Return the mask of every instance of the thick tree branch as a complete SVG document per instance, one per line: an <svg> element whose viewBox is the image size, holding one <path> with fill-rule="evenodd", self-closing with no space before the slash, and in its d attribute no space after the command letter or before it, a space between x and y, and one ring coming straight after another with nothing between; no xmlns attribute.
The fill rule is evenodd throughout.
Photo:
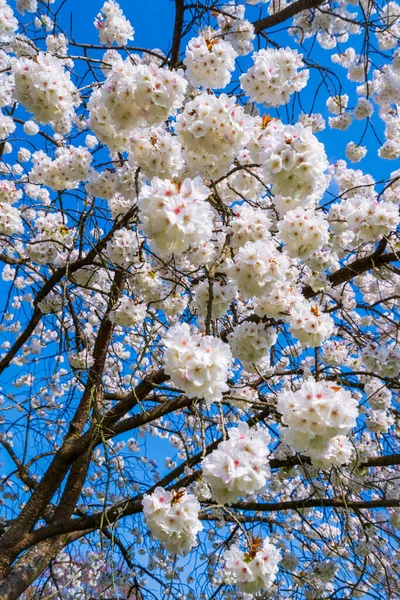
<svg viewBox="0 0 400 600"><path fill-rule="evenodd" d="M256 21L253 24L256 33L259 33L266 29L282 23L301 12L305 10L316 8L325 2L327 0L298 0L298 1L286 7L280 11L274 14Z"/></svg>
<svg viewBox="0 0 400 600"><path fill-rule="evenodd" d="M364 273L372 269L378 268L383 266L400 260L400 258L398 254L394 252L382 254L378 250L371 255L357 259L349 264L328 276L328 280L334 287L349 281L355 277ZM303 294L306 298L310 298L318 294L318 292L314 291L311 286L305 286L303 289Z"/></svg>

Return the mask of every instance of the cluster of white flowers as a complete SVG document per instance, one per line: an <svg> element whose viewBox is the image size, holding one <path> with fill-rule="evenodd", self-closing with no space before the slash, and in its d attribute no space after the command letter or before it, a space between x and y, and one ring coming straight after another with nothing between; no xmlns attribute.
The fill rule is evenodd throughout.
<svg viewBox="0 0 400 600"><path fill-rule="evenodd" d="M112 310L109 317L111 322L120 326L133 327L144 321L146 314L146 306L137 302L125 295L123 295L118 303L117 307Z"/></svg>
<svg viewBox="0 0 400 600"><path fill-rule="evenodd" d="M102 86L99 95L93 94L89 102L90 116L90 124L93 131L101 141L108 144L108 138L113 135L108 129L115 130L114 135L120 136L126 133L131 133L137 127L143 127L147 125L159 125L169 117L175 115L177 111L182 105L187 85L182 70L174 71L151 64L136 64L129 58L124 61L118 60L113 63L106 80Z"/></svg>
<svg viewBox="0 0 400 600"><path fill-rule="evenodd" d="M348 460L351 454L351 445L343 438L355 424L358 414L358 408L357 401L352 397L350 392L325 381L316 381L312 378L308 378L296 392L286 390L279 392L277 408L282 415L283 424L288 427L283 432L283 440L298 452L302 451L311 457L313 461L320 461L325 467L329 464L341 465Z"/></svg>
<svg viewBox="0 0 400 600"><path fill-rule="evenodd" d="M183 147L183 154L189 171L193 173L197 172L210 178L217 178L227 170L237 154L243 149L249 138L249 130L246 124L249 118L237 103L235 97L229 97L223 93L219 97L203 92L193 100L187 103L178 118L174 129Z"/></svg>
<svg viewBox="0 0 400 600"><path fill-rule="evenodd" d="M299 298L291 307L288 319L291 334L299 340L304 346L312 348L320 346L324 342L335 332L335 325L334 321L330 315L320 311L318 305L314 305L303 299Z"/></svg>
<svg viewBox="0 0 400 600"><path fill-rule="evenodd" d="M128 40L133 40L134 36L134 29L124 15L118 3L113 0L107 0L104 4L96 18L94 23L99 33L100 43L104 44L111 45L115 42L118 45L123 46L127 44Z"/></svg>
<svg viewBox="0 0 400 600"><path fill-rule="evenodd" d="M15 34L18 28L18 20L14 16L14 14L10 6L8 5L6 0L0 0L0 43L9 43L14 40Z"/></svg>
<svg viewBox="0 0 400 600"><path fill-rule="evenodd" d="M384 235L388 235L391 231L395 231L400 222L399 210L397 205L391 201L382 199L379 203L374 197L367 197L361 193L356 193L352 197L345 200L338 204L332 205L329 217L331 221L331 226L333 230L342 228L344 223L357 236L356 239L363 242L374 241Z"/></svg>
<svg viewBox="0 0 400 600"><path fill-rule="evenodd" d="M151 495L145 494L142 502L145 519L148 526L153 535L165 546L170 553L183 554L190 551L197 543L196 536L203 528L198 516L200 509L200 504L194 495L189 493L183 488L177 491L170 492L158 486Z"/></svg>
<svg viewBox="0 0 400 600"><path fill-rule="evenodd" d="M74 114L74 107L78 106L80 102L78 93L70 78L69 73L65 70L61 60L49 54L41 52L33 58L22 57L14 61L12 69L15 82L15 97L28 111L33 113L38 123L52 123L54 128L59 124L68 132L72 125L71 119Z"/></svg>
<svg viewBox="0 0 400 600"><path fill-rule="evenodd" d="M329 167L324 147L312 133L311 129L305 127L299 122L295 126L285 125L276 121L270 121L265 128L264 135L261 140L262 148L259 157L266 181L272 183L276 206L279 211L283 213L299 205L306 206L310 204L314 204L321 199L329 183L329 177L323 173ZM280 196L284 199L288 197L292 200L286 204L275 197Z"/></svg>
<svg viewBox="0 0 400 600"><path fill-rule="evenodd" d="M77 188L80 182L88 178L92 157L89 151L83 146L70 146L66 147L59 147L56 151L55 159L53 160L42 150L36 151L32 156L33 167L30 173L30 181L34 183L43 184L56 191Z"/></svg>
<svg viewBox="0 0 400 600"><path fill-rule="evenodd" d="M104 171L98 171L94 169L91 169L88 176L88 180L86 186L86 191L91 195L100 198L110 200L114 197L116 189L117 174L115 170L108 169Z"/></svg>
<svg viewBox="0 0 400 600"><path fill-rule="evenodd" d="M319 214L310 209L306 210L300 206L293 210L287 212L282 220L278 223L279 238L285 245L286 252L292 257L299 257L303 259L307 259L315 252L324 246L329 241L328 223L323 214Z"/></svg>
<svg viewBox="0 0 400 600"><path fill-rule="evenodd" d="M229 231L231 235L231 247L236 250L247 242L255 242L259 240L266 240L271 237L270 229L273 224L266 211L259 208L254 209L246 203L232 208L234 216L230 224Z"/></svg>
<svg viewBox="0 0 400 600"><path fill-rule="evenodd" d="M130 149L129 160L132 166L139 166L149 180L154 177L165 178L175 177L184 169L184 162L182 156L182 148L180 142L170 132L163 128L150 128L136 129L130 138L129 151Z"/></svg>
<svg viewBox="0 0 400 600"><path fill-rule="evenodd" d="M202 469L204 477L210 486L213 498L218 502L222 504L234 502L240 497L259 492L264 488L270 476L269 463L268 459L270 438L269 434L259 426L251 428L246 423L242 422L236 427L230 428L228 432L229 439L220 443L216 449L202 460Z"/></svg>
<svg viewBox="0 0 400 600"><path fill-rule="evenodd" d="M217 17L218 24L220 28L220 34L231 43L239 55L243 56L249 53L253 50L253 46L252 42L255 37L255 31L252 23L244 18L245 8L245 4L235 4L235 2L231 2L221 7L221 12L218 12Z"/></svg>
<svg viewBox="0 0 400 600"><path fill-rule="evenodd" d="M74 237L74 230L67 227L67 221L61 212L51 213L45 213L40 210L34 224L38 231L38 235L32 237L26 247L26 252L30 258L39 264L44 264L57 261L61 253L70 248Z"/></svg>
<svg viewBox="0 0 400 600"><path fill-rule="evenodd" d="M229 308L231 303L236 295L236 288L231 285L225 285L218 281L213 282L212 295L212 305L211 318L215 320L222 317ZM206 317L208 311L209 299L209 281L203 281L193 288L193 306L196 310L199 316Z"/></svg>
<svg viewBox="0 0 400 600"><path fill-rule="evenodd" d="M72 368L79 370L84 370L88 369L93 366L94 362L94 358L87 349L74 353L70 352L68 356L69 362Z"/></svg>
<svg viewBox="0 0 400 600"><path fill-rule="evenodd" d="M232 359L231 352L229 345L214 337L208 335L204 336L195 331L192 332L188 324L184 323L175 325L169 329L163 340L166 347L164 355L164 370L170 376L173 383L181 389L190 398L203 398L208 403L221 400L223 392L228 391L227 378Z"/></svg>
<svg viewBox="0 0 400 600"><path fill-rule="evenodd" d="M365 156L367 152L367 148L364 146L357 145L352 141L346 145L346 156L351 162L356 163L360 161Z"/></svg>
<svg viewBox="0 0 400 600"><path fill-rule="evenodd" d="M187 46L185 58L183 62L186 67L186 76L193 86L207 88L223 88L228 85L231 79L231 74L235 68L235 59L237 54L232 45L228 42L218 37L215 37L215 32L211 31L190 40Z"/></svg>
<svg viewBox="0 0 400 600"><path fill-rule="evenodd" d="M292 281L288 280L280 280L278 277L278 280L272 284L270 292L257 299L255 306L255 313L259 316L264 317L264 316L272 318L286 315L290 317L291 311L293 308L293 314L296 314L296 306L304 300L304 298L299 291L297 287L293 285Z"/></svg>
<svg viewBox="0 0 400 600"><path fill-rule="evenodd" d="M226 583L236 586L247 594L254 594L262 590L269 590L276 578L278 570L278 565L282 558L281 553L274 545L270 543L269 538L265 538L261 545L261 540L253 540L251 550L245 554L235 543L224 555L225 563L223 578Z"/></svg>
<svg viewBox="0 0 400 600"><path fill-rule="evenodd" d="M16 126L12 118L2 113L0 113L0 141L2 141L6 139L15 131L16 127Z"/></svg>
<svg viewBox="0 0 400 600"><path fill-rule="evenodd" d="M245 321L235 327L233 332L229 337L229 341L232 351L233 356L239 360L248 371L254 370L253 364L258 368L268 367L270 363L269 355L269 351L275 343L277 339L277 333L273 330L265 331L265 325Z"/></svg>
<svg viewBox="0 0 400 600"><path fill-rule="evenodd" d="M245 73L240 78L240 83L242 88L245 92L253 101L270 106L277 107L288 103L292 94L301 91L306 85L308 80L309 74L308 70L299 71L304 65L302 57L296 50L279 48L278 50L270 49L261 49L253 55L254 65Z"/></svg>
<svg viewBox="0 0 400 600"><path fill-rule="evenodd" d="M21 190L17 190L14 182L10 180L2 179L0 182L0 203L4 203L13 204L19 200L22 196Z"/></svg>
<svg viewBox="0 0 400 600"><path fill-rule="evenodd" d="M395 421L394 416L385 410L372 410L367 412L366 419L366 425L369 430L373 433L387 433Z"/></svg>
<svg viewBox="0 0 400 600"><path fill-rule="evenodd" d="M115 264L124 268L129 267L134 262L137 255L139 244L139 240L137 232L125 228L121 228L115 232L111 240L107 244L106 249L106 253L109 259Z"/></svg>
<svg viewBox="0 0 400 600"><path fill-rule="evenodd" d="M385 26L381 28L378 28L375 34L378 40L380 49L385 51L396 47L400 36L400 25L399 21L400 17L400 5L396 2L390 1L383 5L380 12L380 18Z"/></svg>
<svg viewBox="0 0 400 600"><path fill-rule="evenodd" d="M288 276L291 263L289 257L284 252L279 252L274 242L268 239L264 241L247 242L244 246L240 247L233 261L228 264L228 273L230 278L245 298L250 298L254 296L262 297L269 293L272 289L273 284L278 281L284 281Z"/></svg>
<svg viewBox="0 0 400 600"><path fill-rule="evenodd" d="M17 5L17 9L23 16L26 12L33 13L37 11L37 0L17 0L16 5ZM46 16L48 15L44 15L42 16Z"/></svg>
<svg viewBox="0 0 400 600"><path fill-rule="evenodd" d="M24 228L20 213L18 209L7 202L2 201L0 204L0 235L12 235L18 233L23 233Z"/></svg>
<svg viewBox="0 0 400 600"><path fill-rule="evenodd" d="M265 194L266 186L262 181L262 170L258 167L254 167L254 161L249 150L245 149L238 153L235 163L236 165L240 164L244 168L233 168L231 174L225 177L218 183L217 187L218 193L222 200L227 204L245 198L252 199L253 202L256 202Z"/></svg>
<svg viewBox="0 0 400 600"><path fill-rule="evenodd" d="M210 191L203 183L200 177L193 179L186 178L183 182L175 183L155 177L150 184L142 187L138 200L139 216L144 234L150 238L149 243L153 249L163 255L168 255L172 253L181 253L188 249L191 244L207 241L211 238L213 225L213 209L205 200L209 197Z"/></svg>
<svg viewBox="0 0 400 600"><path fill-rule="evenodd" d="M371 344L362 349L361 356L362 361L371 371L379 373L383 377L397 377L400 372L400 348L395 344L391 344L387 346L383 345Z"/></svg>

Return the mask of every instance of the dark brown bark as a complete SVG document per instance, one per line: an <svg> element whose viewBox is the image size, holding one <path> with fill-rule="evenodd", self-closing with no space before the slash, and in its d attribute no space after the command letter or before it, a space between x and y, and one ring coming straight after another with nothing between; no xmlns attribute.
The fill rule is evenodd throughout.
<svg viewBox="0 0 400 600"><path fill-rule="evenodd" d="M316 8L325 2L325 0L298 0L298 1L286 7L280 11L274 14L256 21L253 24L256 33L260 33L264 30L284 22L299 13L305 10Z"/></svg>

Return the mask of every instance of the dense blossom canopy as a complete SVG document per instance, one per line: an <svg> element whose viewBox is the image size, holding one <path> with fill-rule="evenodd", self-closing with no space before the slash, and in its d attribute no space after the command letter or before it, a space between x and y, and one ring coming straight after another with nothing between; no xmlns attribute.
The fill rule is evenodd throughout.
<svg viewBox="0 0 400 600"><path fill-rule="evenodd" d="M400 599L400 442L399 437L400 167L400 3L385 0L175 0L174 20L167 18L170 2L158 0L154 16L141 33L141 5L127 0L88 3L92 21L75 28L80 3L57 0L0 0L0 272L2 288L0 322L0 449L0 600L74 599L257 600ZM163 36L153 41L156 19L162 20Z"/></svg>

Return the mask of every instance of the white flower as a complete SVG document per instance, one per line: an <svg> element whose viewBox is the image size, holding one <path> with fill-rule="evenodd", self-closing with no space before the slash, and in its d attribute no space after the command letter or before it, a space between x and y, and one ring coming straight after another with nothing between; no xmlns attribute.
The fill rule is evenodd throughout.
<svg viewBox="0 0 400 600"><path fill-rule="evenodd" d="M120 326L133 327L143 322L146 316L146 305L135 303L132 299L124 295L120 300L117 307L112 310L110 314L110 321Z"/></svg>
<svg viewBox="0 0 400 600"><path fill-rule="evenodd" d="M273 242L269 240L264 241L248 242L242 247L240 247L234 259L230 264L228 270L229 277L238 288L245 298L250 298L254 296L261 297L272 291L273 284L278 281L284 281L289 273L290 260L284 252L279 252Z"/></svg>
<svg viewBox="0 0 400 600"><path fill-rule="evenodd" d="M228 432L229 439L220 443L217 449L203 459L202 464L203 475L211 488L213 498L220 503L231 503L242 497L261 491L265 486L270 474L268 458L270 438L269 434L259 426L252 428L242 421L238 426L230 428Z"/></svg>
<svg viewBox="0 0 400 600"><path fill-rule="evenodd" d="M351 453L350 445L341 438L355 425L358 414L357 400L353 399L350 392L325 381L316 381L311 377L300 385L302 386L295 392L285 390L278 393L278 410L282 415L282 422L288 427L283 431L284 441L298 452L304 451L314 460L323 464L344 464L340 460L348 459Z"/></svg>
<svg viewBox="0 0 400 600"><path fill-rule="evenodd" d="M19 200L22 196L22 192L16 189L15 183L13 181L2 179L0 182L0 203L4 203L13 204Z"/></svg>
<svg viewBox="0 0 400 600"><path fill-rule="evenodd" d="M90 353L86 350L82 350L82 351L75 353L70 352L68 356L71 367L75 369L81 370L85 370L91 367L94 363L94 359Z"/></svg>
<svg viewBox="0 0 400 600"><path fill-rule="evenodd" d="M161 487L157 487L154 492L150 495L145 494L142 503L146 523L152 533L167 549L171 553L183 554L191 550L197 543L196 534L203 529L203 527L198 517L200 509L200 504L195 495L188 493L186 489L182 488L178 491L171 492L167 491Z"/></svg>
<svg viewBox="0 0 400 600"><path fill-rule="evenodd" d="M224 285L218 281L213 281L212 308L211 316L213 320L221 318L229 308L236 295L236 288L231 285ZM209 295L209 281L203 281L193 288L193 305L197 312L202 317L206 317L208 311Z"/></svg>
<svg viewBox="0 0 400 600"><path fill-rule="evenodd" d="M186 50L186 55L183 61L186 67L186 75L188 79L195 87L212 88L223 88L227 86L231 79L231 73L235 68L235 59L237 54L232 45L228 42L218 37L213 37L213 32L210 30L207 34L192 38L188 43Z"/></svg>
<svg viewBox="0 0 400 600"><path fill-rule="evenodd" d="M367 151L367 147L365 146L361 146L357 145L352 141L346 145L346 156L351 162L356 163L360 161L366 155Z"/></svg>
<svg viewBox="0 0 400 600"><path fill-rule="evenodd" d="M255 209L245 203L241 205L233 207L234 218L232 219L229 230L231 237L231 244L232 248L237 249L242 246L247 242L255 242L258 240L268 240L271 236L270 229L272 225L271 221L264 210L260 209Z"/></svg>
<svg viewBox="0 0 400 600"><path fill-rule="evenodd" d="M23 223L20 215L20 211L6 202L7 203L0 203L0 235L12 235L16 233L23 233L24 229Z"/></svg>
<svg viewBox="0 0 400 600"><path fill-rule="evenodd" d="M115 232L112 239L107 244L106 249L106 253L109 259L116 265L126 268L133 263L137 254L139 245L138 242L138 236L137 232L125 228L121 228Z"/></svg>
<svg viewBox="0 0 400 600"><path fill-rule="evenodd" d="M192 179L187 178L181 183L175 184L169 180L164 180L154 177L150 184L142 187L138 200L139 216L142 226L143 233L150 238L149 242L151 247L162 255L168 255L172 253L181 254L194 244L209 240L212 235L214 213L210 205L206 201L210 194L210 190L204 185L200 177Z"/></svg>
<svg viewBox="0 0 400 600"><path fill-rule="evenodd" d="M169 329L163 341L166 347L164 355L164 369L175 385L182 389L189 398L204 398L208 404L222 399L222 393L228 391L227 378L232 358L229 346L217 338L210 336L204 336L196 332L191 332L189 325L184 323L175 325Z"/></svg>
<svg viewBox="0 0 400 600"><path fill-rule="evenodd" d="M320 311L318 305L314 306L305 300L300 300L290 308L290 314L287 319L289 323L291 334L307 347L313 348L319 346L329 338L334 333L335 329L334 321L330 315Z"/></svg>
<svg viewBox="0 0 400 600"><path fill-rule="evenodd" d="M244 18L245 8L244 4L237 4L230 2L229 4L223 5L216 15L219 27L223 33L225 39L229 41L235 49L239 55L245 55L249 53L253 50L253 46L252 41L255 37L255 32L253 24Z"/></svg>
<svg viewBox="0 0 400 600"><path fill-rule="evenodd" d="M250 97L253 101L270 106L277 107L288 103L292 94L299 91L304 88L307 83L309 75L309 70L297 71L305 66L301 56L298 52L287 47L286 49L281 48L277 50L273 49L262 49L253 54L254 65L244 74L240 76L240 83L242 88Z"/></svg>
<svg viewBox="0 0 400 600"><path fill-rule="evenodd" d="M278 570L278 565L281 559L281 553L274 545L270 543L269 538L265 538L260 549L257 543L253 543L250 552L246 553L240 550L237 545L233 545L225 554L225 565L223 575L225 582L236 586L241 590L249 594L253 594L264 589L268 591L275 580Z"/></svg>
<svg viewBox="0 0 400 600"><path fill-rule="evenodd" d="M75 146L57 148L54 161L42 150L34 152L32 156L33 167L30 173L30 182L43 184L55 190L69 190L77 188L80 182L88 178L92 156L88 150L84 146L73 147Z"/></svg>
<svg viewBox="0 0 400 600"><path fill-rule="evenodd" d="M152 63L148 65L135 63L129 58L124 61L120 60L114 62L106 80L97 94L92 94L89 104L90 114L90 124L93 131L101 141L108 144L110 139L114 136L129 135L135 128L150 125L158 126L169 117L175 115L177 111L182 105L188 81L184 79L182 70L175 71L159 67Z"/></svg>
<svg viewBox="0 0 400 600"><path fill-rule="evenodd" d="M184 161L182 157L182 146L175 136L163 128L146 128L136 129L130 138L130 145L129 162L134 167L138 166L150 181L153 177L166 178L176 177L184 168Z"/></svg>
<svg viewBox="0 0 400 600"><path fill-rule="evenodd" d="M287 212L282 220L278 225L279 238L285 245L286 252L292 257L299 257L303 259L307 259L315 252L323 247L329 241L328 223L324 216L310 209L306 210L300 206L293 210Z"/></svg>
<svg viewBox="0 0 400 600"><path fill-rule="evenodd" d="M260 368L268 367L270 363L269 354L269 350L275 343L277 339L277 335L274 330L266 331L265 326L261 323L257 324L246 321L235 327L233 333L229 335L229 341L232 351L233 356L241 361L247 371L254 371L253 365Z"/></svg>
<svg viewBox="0 0 400 600"><path fill-rule="evenodd" d="M8 43L13 41L15 37L15 33L18 28L18 20L14 16L13 10L11 8L7 3L6 0L0 0L0 43Z"/></svg>
<svg viewBox="0 0 400 600"><path fill-rule="evenodd" d="M321 199L329 183L329 179L323 172L329 167L324 147L312 133L311 128L305 128L300 122L293 126L289 125L285 126L275 121L270 121L265 128L261 143L262 148L259 158L262 165L265 180L273 185L273 192L275 196L292 197L295 205L289 206L287 210L298 205L306 206L315 203ZM277 207L281 210L281 206Z"/></svg>
<svg viewBox="0 0 400 600"><path fill-rule="evenodd" d="M134 36L134 29L124 15L118 3L113 0L107 0L104 4L94 23L99 33L100 43L104 44L111 45L115 42L117 45L124 46L127 44L128 40L133 40Z"/></svg>
<svg viewBox="0 0 400 600"><path fill-rule="evenodd" d="M14 62L12 70L15 78L15 97L27 110L33 113L37 122L46 124L52 122L55 128L56 122L63 121L69 122L69 130L72 126L71 119L74 113L74 107L78 106L80 101L77 91L70 78L69 72L65 71L61 60L49 54L41 52L33 58L22 57Z"/></svg>
<svg viewBox="0 0 400 600"><path fill-rule="evenodd" d="M209 178L216 178L225 173L236 156L245 146L249 138L249 132L248 123L251 119L236 102L235 97L229 97L223 93L219 97L203 92L193 100L187 103L178 118L175 127L175 131L183 147L183 154L190 173L199 173Z"/></svg>

